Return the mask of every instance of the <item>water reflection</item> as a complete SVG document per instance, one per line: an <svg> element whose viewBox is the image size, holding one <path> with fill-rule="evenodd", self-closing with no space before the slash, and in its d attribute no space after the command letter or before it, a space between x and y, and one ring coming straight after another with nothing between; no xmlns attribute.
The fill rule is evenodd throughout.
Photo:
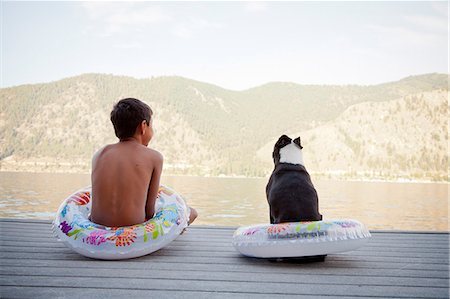
<svg viewBox="0 0 450 299"><path fill-rule="evenodd" d="M320 200L320 210L325 219L338 218L350 218L357 219L368 225L370 229L425 230L448 230L448 184L358 182L315 181ZM200 212L196 224L234 226L268 222L268 207L265 195L265 187L267 179L217 178L181 177L162 177L162 183L172 187L185 196L189 204L195 207ZM73 192L90 183L90 176L86 174L41 174L0 172L0 217L52 219L61 201Z"/></svg>

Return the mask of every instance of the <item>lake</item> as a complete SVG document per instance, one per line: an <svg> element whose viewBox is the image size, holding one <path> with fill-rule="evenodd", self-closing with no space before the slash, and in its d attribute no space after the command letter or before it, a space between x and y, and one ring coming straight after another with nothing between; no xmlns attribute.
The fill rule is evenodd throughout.
<svg viewBox="0 0 450 299"><path fill-rule="evenodd" d="M449 208L448 193L449 184L443 183L404 183L313 180L319 195L320 212L325 219L347 218L356 219L366 224L371 230L411 230L448 231L448 212ZM180 176L166 176L162 178L162 183L175 189L187 199L188 204L196 208L200 214L195 224L212 225L237 226L268 222L268 207L265 196L265 187L268 179L260 178L211 178ZM84 174L20 173L0 172L0 217L17 218L52 219L62 200L78 189L90 184L90 175Z"/></svg>

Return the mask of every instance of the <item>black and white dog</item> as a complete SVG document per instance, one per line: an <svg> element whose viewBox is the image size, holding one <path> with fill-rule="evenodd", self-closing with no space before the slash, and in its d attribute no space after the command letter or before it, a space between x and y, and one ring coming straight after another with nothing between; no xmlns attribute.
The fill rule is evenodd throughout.
<svg viewBox="0 0 450 299"><path fill-rule="evenodd" d="M309 175L304 165L300 137L293 140L284 134L279 138L274 147L273 156L275 167L266 188L266 194L270 209L270 220L271 224L286 222L315 221L321 221L323 216L319 213L318 200L318 195L312 183Z"/></svg>

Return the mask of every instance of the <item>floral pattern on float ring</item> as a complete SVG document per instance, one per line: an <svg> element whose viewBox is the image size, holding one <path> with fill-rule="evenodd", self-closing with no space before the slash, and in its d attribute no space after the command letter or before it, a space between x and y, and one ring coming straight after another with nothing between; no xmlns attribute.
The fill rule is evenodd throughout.
<svg viewBox="0 0 450 299"><path fill-rule="evenodd" d="M146 224L145 225L145 231L148 232L152 232L156 230L157 228L155 224L155 223L150 222Z"/></svg>
<svg viewBox="0 0 450 299"><path fill-rule="evenodd" d="M156 220L161 220L170 222L174 223L178 220L178 216L177 209L176 205L170 205L158 212L156 214L153 219Z"/></svg>
<svg viewBox="0 0 450 299"><path fill-rule="evenodd" d="M63 221L63 222L59 224L59 226L62 232L66 235L71 231L73 227L70 225L65 221Z"/></svg>
<svg viewBox="0 0 450 299"><path fill-rule="evenodd" d="M61 211L61 216L63 217L67 216L65 215L70 211L70 207L67 203Z"/></svg>
<svg viewBox="0 0 450 299"><path fill-rule="evenodd" d="M75 214L73 217L73 219L71 225L74 226L78 226L81 228L89 229L95 227L95 224L79 214Z"/></svg>
<svg viewBox="0 0 450 299"><path fill-rule="evenodd" d="M348 221L335 221L335 223L343 228L345 228L356 227L357 225L356 223Z"/></svg>
<svg viewBox="0 0 450 299"><path fill-rule="evenodd" d="M108 238L105 236L108 235L108 232L100 230L93 230L89 235L89 236L82 240L85 242L85 243L93 245L99 245L106 242Z"/></svg>
<svg viewBox="0 0 450 299"><path fill-rule="evenodd" d="M243 232L243 235L252 235L256 233L261 229L259 228L251 228L247 229L247 230Z"/></svg>
<svg viewBox="0 0 450 299"><path fill-rule="evenodd" d="M270 234L277 234L286 231L289 227L289 225L287 224L273 224L267 228L267 233Z"/></svg>
<svg viewBox="0 0 450 299"><path fill-rule="evenodd" d="M128 246L132 244L135 240L137 236L137 233L133 230L135 229L124 227L120 227L122 228L118 228L115 230L113 235L107 238L108 240L115 241L115 245L118 246Z"/></svg>
<svg viewBox="0 0 450 299"><path fill-rule="evenodd" d="M82 206L88 204L90 201L90 192L82 192L75 194L68 202L68 204L73 203L74 203L79 206Z"/></svg>

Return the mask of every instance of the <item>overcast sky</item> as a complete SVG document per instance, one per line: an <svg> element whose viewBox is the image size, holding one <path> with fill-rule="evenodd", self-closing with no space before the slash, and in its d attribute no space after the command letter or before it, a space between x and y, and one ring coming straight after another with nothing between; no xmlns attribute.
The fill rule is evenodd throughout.
<svg viewBox="0 0 450 299"><path fill-rule="evenodd" d="M448 2L347 2L27 2L1 1L1 42L1 86L6 87L29 83L48 82L85 73L104 73L144 78L153 76L176 75L215 84L225 88L241 90L273 81L287 81L303 84L376 84L400 79L407 76L434 72L448 73Z"/></svg>

